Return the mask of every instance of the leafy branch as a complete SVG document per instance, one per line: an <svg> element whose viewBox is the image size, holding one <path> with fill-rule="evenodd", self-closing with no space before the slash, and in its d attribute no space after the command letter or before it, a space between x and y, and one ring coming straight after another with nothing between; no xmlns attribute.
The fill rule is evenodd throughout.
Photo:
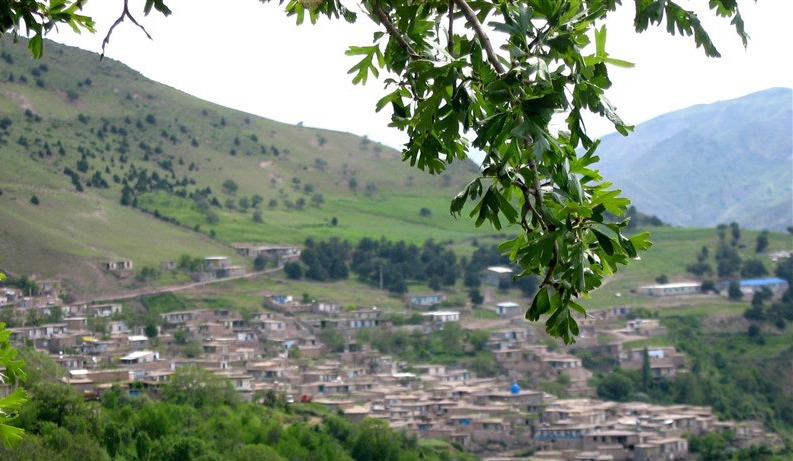
<svg viewBox="0 0 793 461"><path fill-rule="evenodd" d="M377 110L392 109L391 124L409 135L402 156L409 164L432 174L441 173L451 162L467 159L471 147L484 152L486 160L479 175L451 200L450 212L457 217L466 211L478 227L487 223L497 229L512 227L517 235L499 247L523 268L518 277L533 274L543 276L540 288L525 316L532 321L544 320L547 332L570 343L579 332L574 315L587 315L579 302L613 273L651 245L647 234L625 235L628 200L602 178L596 168L598 143L589 138L581 115L587 111L606 117L623 136L633 128L623 122L604 94L611 87L608 66L633 66L606 53L605 17L622 4L612 0L526 0L519 2L448 0L361 0L360 7L380 29L371 45L350 47L346 54L361 58L350 70L354 83L364 84L370 75L377 77L382 69L390 73L395 84L377 104ZM11 32L16 39L21 23L34 35L29 46L36 57L42 53L41 35L59 23L93 31L93 20L78 14L82 1L50 0L49 6L30 0L0 3L0 34ZM639 32L665 23L667 32L692 37L695 45L702 48L706 56L717 57L719 53L697 15L671 0L635 0L634 29ZM284 10L301 24L307 16L313 24L322 16L354 22L358 17L338 0L288 0ZM731 22L745 46L748 39L736 0L709 0L710 12ZM128 19L146 32L130 13L127 0L123 0L123 12L111 27L103 43L103 50L116 26ZM144 14L154 9L168 16L170 12L163 0L146 0ZM566 130L557 129L550 124L557 114L565 114ZM583 54L594 41L594 54ZM449 22L444 34L440 30L445 19ZM454 21L462 19L464 27L455 27ZM492 47L496 35L499 51Z"/></svg>

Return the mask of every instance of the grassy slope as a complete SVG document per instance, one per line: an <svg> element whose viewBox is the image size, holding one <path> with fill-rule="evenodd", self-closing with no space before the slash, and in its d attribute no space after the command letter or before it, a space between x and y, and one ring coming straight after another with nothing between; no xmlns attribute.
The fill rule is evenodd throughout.
<svg viewBox="0 0 793 461"><path fill-rule="evenodd" d="M11 128L1 134L0 215L3 219L0 266L7 271L51 277L62 273L82 290L94 293L115 287L117 282L94 269L99 261L117 257L132 257L137 267L155 264L181 255L231 254L230 249L219 244L240 241L299 243L308 237L323 238L334 235L353 240L372 235L419 242L431 237L442 240L482 235L467 219L454 221L448 214L448 201L475 172L473 164L457 163L443 176L430 176L403 163L398 152L348 134L281 124L213 105L145 79L136 72L110 60L99 61L97 55L49 43L47 58L33 62L23 42L15 45L3 40L0 47L14 61L0 66L0 117L12 120ZM173 180L187 178L193 183L184 188L186 193L209 187L219 203L260 194L265 201L259 208L265 223L253 223L252 213L216 208L221 222L210 226L191 200L160 192L140 192L139 205L185 224L181 229L154 219L150 215L118 205L122 185L111 178L125 178L133 169ZM87 188L78 194L62 170L74 169L85 152L90 170L80 174L83 184L97 171L110 185L109 189ZM240 186L235 194L222 193L222 183L231 178ZM285 206L302 198L307 204L302 211ZM28 202L34 193L43 201L38 208ZM321 193L324 203L311 206L311 197ZM170 160L174 176L158 163ZM211 230L217 235L218 244L205 238ZM421 217L419 211L426 206L432 216ZM359 186L353 191L348 184L353 177ZM335 216L339 226L329 226ZM190 232L198 225L202 233ZM266 206L273 199L277 206Z"/></svg>
<svg viewBox="0 0 793 461"><path fill-rule="evenodd" d="M686 265L695 262L697 254L704 245L710 249L709 263L715 268L713 254L718 237L715 229L691 229L667 227L646 229L651 233L654 246L648 251L640 255L641 259L622 269L602 287L593 293L592 298L581 303L587 308L600 308L621 305L632 305L636 306L680 303L679 297L666 300L630 294L629 290L640 285L653 284L655 278L663 274L669 278L670 282L696 280L685 272ZM754 254L755 242L758 232L746 230L742 230L741 242L746 247L738 249L742 259L760 259L772 273L774 264L764 255ZM788 250L793 249L793 237L789 234L771 233L769 239L769 251ZM704 305L725 303L724 297L701 298L695 302L685 301L690 304Z"/></svg>

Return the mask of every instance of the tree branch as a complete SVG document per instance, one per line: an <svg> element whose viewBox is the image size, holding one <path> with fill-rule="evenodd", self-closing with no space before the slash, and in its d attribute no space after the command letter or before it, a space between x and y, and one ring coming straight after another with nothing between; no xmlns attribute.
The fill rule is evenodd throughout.
<svg viewBox="0 0 793 461"><path fill-rule="evenodd" d="M450 55L453 55L454 45L454 36L453 32L454 16L454 0L448 0L448 29L447 33L448 37L447 42L447 48Z"/></svg>
<svg viewBox="0 0 793 461"><path fill-rule="evenodd" d="M469 25L473 28L477 36L482 47L487 54L488 60L495 69L498 74L504 74L506 71L494 51L489 38L477 17L476 14L466 2L465 0L453 0L456 5L460 8L463 14L468 21Z"/></svg>
<svg viewBox="0 0 793 461"><path fill-rule="evenodd" d="M412 59L420 59L421 57L415 51L398 30L390 19L386 12L376 3L372 3L372 10L382 24L386 29L391 37L401 46L403 47Z"/></svg>
<svg viewBox="0 0 793 461"><path fill-rule="evenodd" d="M133 17L129 11L128 4L128 0L124 0L123 5L123 9L121 14L112 25L109 30L102 43L102 52L100 55L100 60L104 57L105 53L105 46L109 43L113 30L127 18L135 25L139 27L150 40L152 39L151 35L147 32L145 28Z"/></svg>

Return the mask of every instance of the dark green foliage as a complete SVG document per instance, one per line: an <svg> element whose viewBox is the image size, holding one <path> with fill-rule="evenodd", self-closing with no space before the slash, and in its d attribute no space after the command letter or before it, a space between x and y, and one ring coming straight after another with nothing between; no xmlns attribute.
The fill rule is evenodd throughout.
<svg viewBox="0 0 793 461"><path fill-rule="evenodd" d="M719 291L715 283L711 280L704 280L700 288L703 293L704 293L712 292L718 295Z"/></svg>
<svg viewBox="0 0 793 461"><path fill-rule="evenodd" d="M428 283L436 289L454 285L461 271L455 253L432 240L428 240L420 247L402 242L392 242L385 239L375 240L364 237L355 248L351 265L352 271L362 280L374 285L383 287L395 293L405 293L407 280Z"/></svg>
<svg viewBox="0 0 793 461"><path fill-rule="evenodd" d="M136 276L136 280L140 282L145 282L155 280L159 278L161 274L159 270L153 267L149 266L143 266Z"/></svg>
<svg viewBox="0 0 793 461"><path fill-rule="evenodd" d="M369 343L375 349L385 354L395 355L410 363L419 363L430 360L434 363L440 363L462 367L472 366L478 361L482 369L493 370L492 368L484 366L482 362L488 359L492 361L492 355L487 351L486 346L489 336L488 332L464 329L455 323L446 323L443 330L428 334L423 334L419 332L407 332L403 330L385 331L360 331L356 337L356 341Z"/></svg>
<svg viewBox="0 0 793 461"><path fill-rule="evenodd" d="M733 275L740 273L742 261L734 247L722 241L718 245L715 255L715 258L717 262L717 275L723 278L727 278Z"/></svg>
<svg viewBox="0 0 793 461"><path fill-rule="evenodd" d="M18 277L5 276L0 283L0 286L5 286L14 287L19 289L28 296L35 296L39 294L39 287L36 281L25 274Z"/></svg>
<svg viewBox="0 0 793 461"><path fill-rule="evenodd" d="M775 271L775 275L789 282L789 284L793 285L793 257L788 257L783 259L779 262Z"/></svg>
<svg viewBox="0 0 793 461"><path fill-rule="evenodd" d="M761 328L755 324L751 324L747 330L747 334L750 340L760 345L765 344L765 340Z"/></svg>
<svg viewBox="0 0 793 461"><path fill-rule="evenodd" d="M228 179L223 182L222 186L225 193L233 195L234 194L238 191L239 187L237 183L233 180L232 179Z"/></svg>
<svg viewBox="0 0 793 461"><path fill-rule="evenodd" d="M303 268L301 264L297 262L291 261L284 264L284 272L286 273L287 277L294 280L298 280L303 278L304 274Z"/></svg>
<svg viewBox="0 0 793 461"><path fill-rule="evenodd" d="M632 400L634 396L634 392L636 387L636 381L635 372L618 369L611 373L601 377L597 381L596 388L598 397L606 400L625 401Z"/></svg>
<svg viewBox="0 0 793 461"><path fill-rule="evenodd" d="M262 254L258 254L254 260L253 262L253 266L254 270L259 271L260 271L264 270L266 266L267 260Z"/></svg>
<svg viewBox="0 0 793 461"><path fill-rule="evenodd" d="M711 265L705 262L696 262L686 266L686 272L690 273L698 277L708 275L712 273L712 269Z"/></svg>
<svg viewBox="0 0 793 461"><path fill-rule="evenodd" d="M739 282L735 281L731 281L728 287L728 298L732 301L737 301L743 298L743 294L740 288Z"/></svg>
<svg viewBox="0 0 793 461"><path fill-rule="evenodd" d="M158 328L156 324L152 323L148 323L144 329L144 335L150 339L155 339L158 335Z"/></svg>
<svg viewBox="0 0 793 461"><path fill-rule="evenodd" d="M762 261L755 259L749 259L744 261L743 262L741 268L741 276L744 278L759 278L764 276L768 274L768 271Z"/></svg>
<svg viewBox="0 0 793 461"><path fill-rule="evenodd" d="M633 229L641 227L658 227L666 225L661 219L654 215L652 216L639 212L634 206L629 206L626 215L630 220L627 226L627 229ZM613 219L619 219L615 215Z"/></svg>
<svg viewBox="0 0 793 461"><path fill-rule="evenodd" d="M344 352L345 348L346 342L344 335L339 331L334 329L325 329L320 332L319 337L323 344L327 347L329 351L333 352L338 353Z"/></svg>
<svg viewBox="0 0 793 461"><path fill-rule="evenodd" d="M756 237L756 242L755 253L762 253L767 249L769 241L768 237L770 232L764 230Z"/></svg>
<svg viewBox="0 0 793 461"><path fill-rule="evenodd" d="M196 367L182 367L173 376L163 393L164 400L179 404L186 404L191 407L199 409L206 406L215 406L219 404L234 406L239 403L239 398L230 381L205 369Z"/></svg>
<svg viewBox="0 0 793 461"><path fill-rule="evenodd" d="M469 298L472 304L476 306L480 306L484 301L484 296L483 296L478 288L473 288L468 291Z"/></svg>
<svg viewBox="0 0 793 461"><path fill-rule="evenodd" d="M669 378L655 378L648 391L630 396L630 392L640 390L642 385L641 373L632 371L616 370L609 374L596 377L597 395L616 399L648 399L652 402L662 404L687 404L712 406L719 418L740 420L757 419L772 427L778 426L787 430L793 426L793 389L788 385L790 377L790 362L793 358L793 347L788 346L776 352L766 349L768 344L779 339L755 325L743 335L706 332L696 317L668 317L663 321L676 347L688 355L691 371ZM771 375L778 379L767 379Z"/></svg>
<svg viewBox="0 0 793 461"><path fill-rule="evenodd" d="M337 280L346 279L349 275L349 263L351 256L352 248L349 243L334 237L326 241L317 242L312 239L308 239L305 243L305 247L300 256L301 262L306 266L305 277L313 280L320 281Z"/></svg>
<svg viewBox="0 0 793 461"><path fill-rule="evenodd" d="M32 195L30 199L30 203L34 205L38 205L40 204L40 200L39 199L36 195Z"/></svg>

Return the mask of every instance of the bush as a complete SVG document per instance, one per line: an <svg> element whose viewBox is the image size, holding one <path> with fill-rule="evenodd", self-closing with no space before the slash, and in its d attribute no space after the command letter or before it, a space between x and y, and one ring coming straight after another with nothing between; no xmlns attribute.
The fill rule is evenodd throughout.
<svg viewBox="0 0 793 461"><path fill-rule="evenodd" d="M301 264L296 262L287 262L284 267L284 271L288 278L295 280L303 279L304 273L303 268Z"/></svg>
<svg viewBox="0 0 793 461"><path fill-rule="evenodd" d="M743 292L741 291L739 283L737 281L733 281L729 283L728 294L728 299L734 301L740 300L743 296Z"/></svg>

